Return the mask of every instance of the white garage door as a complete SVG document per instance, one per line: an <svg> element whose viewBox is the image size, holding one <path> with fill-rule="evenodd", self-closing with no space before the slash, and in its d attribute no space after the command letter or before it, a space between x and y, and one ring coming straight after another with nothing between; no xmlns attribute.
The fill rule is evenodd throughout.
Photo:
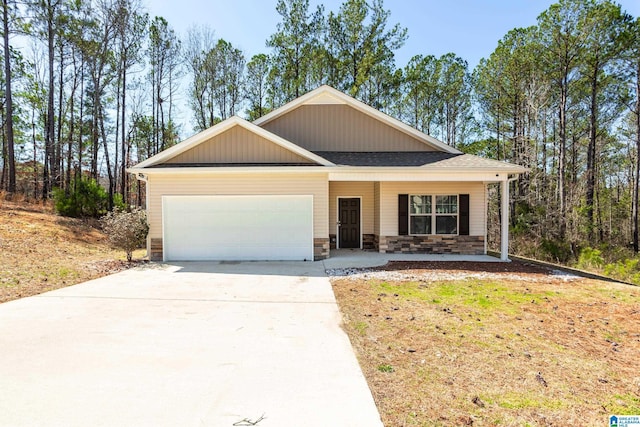
<svg viewBox="0 0 640 427"><path fill-rule="evenodd" d="M163 196L163 243L165 260L313 260L313 196L285 195L257 196Z"/></svg>

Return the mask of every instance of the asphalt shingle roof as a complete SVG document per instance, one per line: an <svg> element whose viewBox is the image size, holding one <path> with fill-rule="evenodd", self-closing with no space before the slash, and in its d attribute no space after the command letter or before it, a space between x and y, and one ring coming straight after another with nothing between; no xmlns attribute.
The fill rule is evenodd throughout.
<svg viewBox="0 0 640 427"><path fill-rule="evenodd" d="M454 154L434 151L412 152L339 152L317 151L313 153L328 160L337 165L350 166L421 166L460 156L460 154Z"/></svg>
<svg viewBox="0 0 640 427"><path fill-rule="evenodd" d="M499 161L488 159L473 155L465 154L457 154L433 151L415 152L334 152L318 151L313 153L328 160L337 165L346 166L395 167L419 167L423 166L431 168L445 169L474 168L502 169L509 170L520 167L515 165Z"/></svg>

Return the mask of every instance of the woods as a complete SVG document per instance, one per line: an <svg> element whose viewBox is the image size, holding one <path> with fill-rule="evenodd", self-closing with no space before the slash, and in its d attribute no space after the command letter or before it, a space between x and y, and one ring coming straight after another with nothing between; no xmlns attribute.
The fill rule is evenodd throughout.
<svg viewBox="0 0 640 427"><path fill-rule="evenodd" d="M266 51L249 57L229 40L215 37L215 28L193 27L185 34L176 34L168 18L150 16L138 0L98 0L88 1L50 0L2 1L3 66L0 75L0 121L2 125L2 153L0 161L0 190L38 200L51 198L54 187L70 194L80 179L95 179L107 190L109 205L140 203L137 183L129 179L126 169L187 137L184 116L190 112L189 127L198 132L236 114L252 120L323 84L328 84L463 151L526 166L531 171L512 184L511 228L515 247L525 254L563 261L577 257L584 246L638 249L640 142L640 18L628 15L617 3L600 0L561 0L540 13L534 27L513 29L503 36L493 52L473 69L454 52L439 56L417 51L407 64L396 64L395 53L411 35L380 0L345 0L338 10L312 9L308 0L279 0L275 6L280 22L265 41Z"/></svg>

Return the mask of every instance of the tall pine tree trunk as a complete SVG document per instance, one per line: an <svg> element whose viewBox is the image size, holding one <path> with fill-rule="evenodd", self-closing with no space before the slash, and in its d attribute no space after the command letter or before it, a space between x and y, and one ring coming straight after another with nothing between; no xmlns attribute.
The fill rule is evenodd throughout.
<svg viewBox="0 0 640 427"><path fill-rule="evenodd" d="M43 195L44 199L48 198L54 182L56 171L56 167L55 150L54 146L55 142L55 122L54 99L54 65L55 53L53 19L53 6L51 0L49 0L46 7L47 25L48 68L48 94L46 124L45 135L45 151L44 172Z"/></svg>
<svg viewBox="0 0 640 427"><path fill-rule="evenodd" d="M636 160L634 186L633 211L633 244L634 250L637 254L639 251L639 227L638 220L640 180L640 56L638 56L636 64L636 91L635 114L636 146Z"/></svg>
<svg viewBox="0 0 640 427"><path fill-rule="evenodd" d="M594 197L596 182L596 175L595 171L596 155L597 121L597 91L598 87L597 82L599 66L595 65L593 71L593 75L591 76L590 109L590 128L587 154L586 185L586 209L588 229L588 237L590 242L593 242L594 232Z"/></svg>
<svg viewBox="0 0 640 427"><path fill-rule="evenodd" d="M3 27L4 57L5 91L6 116L5 135L7 159L6 159L8 178L7 187L8 193L14 193L16 190L16 169L14 145L13 114L12 89L11 84L12 82L10 50L9 45L9 31L8 0L3 0Z"/></svg>

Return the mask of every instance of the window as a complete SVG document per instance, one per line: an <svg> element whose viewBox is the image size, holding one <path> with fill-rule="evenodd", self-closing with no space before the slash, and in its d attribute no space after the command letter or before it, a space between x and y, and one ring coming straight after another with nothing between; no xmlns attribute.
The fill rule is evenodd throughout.
<svg viewBox="0 0 640 427"><path fill-rule="evenodd" d="M457 234L458 212L458 197L455 195L450 195L448 196L436 196L436 234Z"/></svg>
<svg viewBox="0 0 640 427"><path fill-rule="evenodd" d="M412 195L409 200L410 206L410 234L431 234L432 226L432 208L431 203L432 197L423 195Z"/></svg>
<svg viewBox="0 0 640 427"><path fill-rule="evenodd" d="M458 195L452 195L435 196L427 195L411 195L409 198L410 209L409 210L409 234L415 235L438 234L458 234ZM435 200L435 204L431 203Z"/></svg>

